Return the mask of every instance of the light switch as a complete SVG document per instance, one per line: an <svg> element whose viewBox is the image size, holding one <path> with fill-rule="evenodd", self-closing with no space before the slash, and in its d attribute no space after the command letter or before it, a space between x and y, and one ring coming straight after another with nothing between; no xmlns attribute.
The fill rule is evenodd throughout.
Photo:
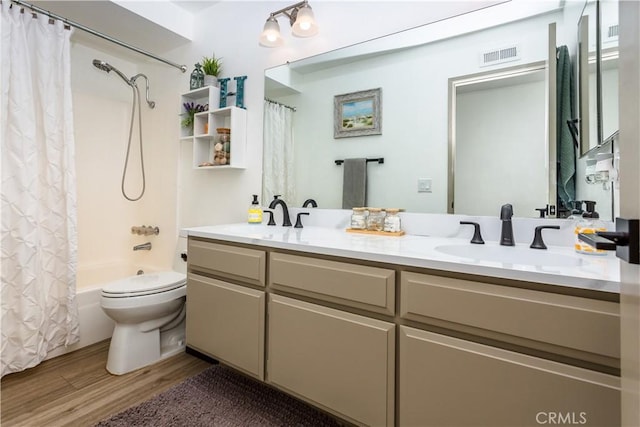
<svg viewBox="0 0 640 427"><path fill-rule="evenodd" d="M426 178L419 178L418 181L418 191L419 193L424 192L431 193L432 191L432 179Z"/></svg>

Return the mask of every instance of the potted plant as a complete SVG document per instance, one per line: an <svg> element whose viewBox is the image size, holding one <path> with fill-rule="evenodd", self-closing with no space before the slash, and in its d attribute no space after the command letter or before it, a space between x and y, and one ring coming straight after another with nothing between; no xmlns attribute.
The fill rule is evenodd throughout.
<svg viewBox="0 0 640 427"><path fill-rule="evenodd" d="M202 112L208 109L208 105L195 104L192 102L188 102L183 104L185 111L183 114L185 115L181 122L182 126L188 129L188 135L193 135L194 129L194 117L196 113Z"/></svg>
<svg viewBox="0 0 640 427"><path fill-rule="evenodd" d="M222 68L222 63L221 58L216 58L214 54L212 57L203 56L202 63L202 69L205 75L204 82L206 86L217 86L217 78L221 72Z"/></svg>

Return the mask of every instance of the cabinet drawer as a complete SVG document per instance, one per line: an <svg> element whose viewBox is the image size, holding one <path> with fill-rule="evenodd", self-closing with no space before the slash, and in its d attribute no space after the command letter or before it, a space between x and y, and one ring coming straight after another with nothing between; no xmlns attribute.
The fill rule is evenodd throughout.
<svg viewBox="0 0 640 427"><path fill-rule="evenodd" d="M270 257L270 285L275 288L298 294L384 314L393 315L395 311L395 274L393 270L318 259L307 257L284 254L273 252Z"/></svg>
<svg viewBox="0 0 640 427"><path fill-rule="evenodd" d="M534 426L554 424L596 426L620 426L620 378L592 371L417 329L401 326L399 330L399 426L488 426L493 427ZM557 422L560 416L565 422Z"/></svg>
<svg viewBox="0 0 640 427"><path fill-rule="evenodd" d="M225 245L189 238L188 245L188 259L190 268L202 269L211 271L220 276L232 279L239 280L259 286L265 286L265 280L266 253L262 251L227 245Z"/></svg>
<svg viewBox="0 0 640 427"><path fill-rule="evenodd" d="M187 345L212 357L220 360L258 379L264 380L265 304L265 292L190 273L188 277L187 292L187 304L186 335Z"/></svg>
<svg viewBox="0 0 640 427"><path fill-rule="evenodd" d="M406 272L401 274L401 316L407 319L428 323L432 318L511 335L617 359L620 355L619 307L617 303L470 281Z"/></svg>
<svg viewBox="0 0 640 427"><path fill-rule="evenodd" d="M395 324L365 317L276 295L270 295L269 308L269 334L267 371L268 381L300 397L361 425L380 426L393 426L394 412Z"/></svg>

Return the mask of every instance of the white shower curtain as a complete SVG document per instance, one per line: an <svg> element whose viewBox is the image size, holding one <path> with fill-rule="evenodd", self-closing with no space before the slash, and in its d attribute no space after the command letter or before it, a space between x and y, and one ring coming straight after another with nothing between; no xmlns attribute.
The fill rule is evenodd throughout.
<svg viewBox="0 0 640 427"><path fill-rule="evenodd" d="M38 16L36 20L28 10L20 14L20 7L3 0L1 7L1 129L0 140L1 168L1 314L1 375L24 370L41 362L51 350L77 342L79 338L78 314L75 295L77 236L76 225L76 199L72 108L70 80L70 30L66 30L61 22L49 23L48 17Z"/></svg>
<svg viewBox="0 0 640 427"><path fill-rule="evenodd" d="M293 112L292 108L266 100L264 100L264 109L263 184L263 192L262 199L263 205L268 205L275 195L280 195L283 200L290 204L296 201L295 181L293 163L294 157Z"/></svg>

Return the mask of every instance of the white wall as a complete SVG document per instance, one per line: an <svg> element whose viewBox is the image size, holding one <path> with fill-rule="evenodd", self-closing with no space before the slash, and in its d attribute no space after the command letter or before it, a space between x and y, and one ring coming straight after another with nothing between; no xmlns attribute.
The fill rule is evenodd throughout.
<svg viewBox="0 0 640 427"><path fill-rule="evenodd" d="M191 166L191 146L187 143L181 143L179 175L179 192L180 226L189 226L244 221L252 194L261 194L262 154L262 100L264 96L264 70L277 65L394 32L441 18L444 9L455 7L458 12L485 6L488 2L367 2L366 6L361 2L319 2L312 5L320 27L320 35L310 39L298 39L291 37L288 23L281 19L280 27L288 45L277 49L260 48L257 40L268 14L287 5L280 2L223 2L203 11L198 17L192 46L183 50L175 50L169 55L177 56L190 65L212 52L223 58L225 76L247 75L245 102L248 111L247 166L246 170L194 170ZM188 76L184 76L182 84L183 91L188 90ZM179 97L176 93L176 104Z"/></svg>
<svg viewBox="0 0 640 427"><path fill-rule="evenodd" d="M132 258L136 263L170 266L175 251L178 227L244 221L251 194L261 194L262 154L262 101L264 94L264 69L437 20L449 15L483 7L492 2L472 1L450 2L341 2L319 1L312 3L320 28L320 35L310 39L291 38L288 24L282 18L280 23L287 45L275 50L258 46L257 38L269 13L286 6L288 2L238 2L222 2L203 10L195 17L194 42L166 52L160 38L154 52L175 62L188 64L189 70L183 74L175 69L117 47L102 49L76 43L72 48L72 65L79 190L79 251L80 267ZM191 168L192 149L189 143L179 141L179 94L189 89L189 75L195 62L213 52L224 60L223 76L247 75L245 101L248 113L247 166L246 170L195 170ZM151 93L158 105L154 111L143 108L147 193L140 202L126 202L119 193L129 116L130 89L114 75L107 75L90 65L94 57L105 59L129 75L139 72L147 74L151 80ZM143 224L160 226L161 235L147 238L130 235L130 226ZM155 248L150 252L131 252L132 245L151 240ZM432 119L436 122L446 122L446 110ZM446 91L443 85L439 93L428 96L444 97ZM444 141L443 133L434 136Z"/></svg>
<svg viewBox="0 0 640 427"><path fill-rule="evenodd" d="M545 81L538 81L457 94L456 130L455 212L464 214L494 216L499 214L499 206L508 203L513 204L515 217L538 217L536 209L546 206L548 198L547 148L545 126Z"/></svg>
<svg viewBox="0 0 640 427"><path fill-rule="evenodd" d="M450 78L546 60L548 24L562 18L559 12L474 33L302 75L296 87L302 94L277 98L279 102L296 107L297 111L294 116L296 157L297 207L308 197L316 199L321 207L340 208L342 193L342 168L335 165L333 160L351 157L385 157L384 165L372 164L368 166L368 202L369 206L400 207L412 212L446 213L448 176L448 86ZM382 87L382 135L339 139L333 139L333 95ZM480 67L478 61L481 51L517 44L521 51L521 60L490 67ZM530 205L544 206L546 202L547 175L544 158L535 160L537 185L532 202L518 210L524 216L534 216L536 211L529 211ZM545 85L537 85L538 127L538 157L545 152ZM417 193L418 178L432 179L432 193ZM512 152L494 151L496 157L505 156L505 162L513 163ZM484 191L474 187L468 190L482 197ZM537 136L528 131L529 138Z"/></svg>
<svg viewBox="0 0 640 427"><path fill-rule="evenodd" d="M194 43L167 52L160 38L153 52L175 62L188 64L189 70L185 73L117 46L102 42L87 42L88 36L74 37L71 50L78 186L79 271L130 261L143 267L148 265L169 269L175 257L178 228L186 226L244 221L251 194L260 194L262 163L262 106L264 69L275 65L421 24L448 14L482 7L490 2L431 3L427 4L378 2L364 9L360 2L324 3L313 4L321 28L320 35L310 40L290 38L288 23L281 23L289 47L274 50L258 47L257 38L269 13L284 6L282 2L223 2L207 8L194 18ZM224 76L247 75L245 103L248 109L247 170L198 171L191 168L192 149L190 144L179 141L179 93L189 90L189 75L195 62L213 52L224 59ZM128 135L131 103L131 89L113 73L107 74L90 65L94 58L105 60L129 76L141 72L150 78L152 99L157 102L154 111L143 105L143 133L146 176L146 195L138 202L127 202L120 193L120 183ZM159 225L161 235L148 237L131 235L130 228L135 225ZM139 183L139 166L135 154L129 166L128 188L135 192ZM133 245L152 241L153 251L132 251ZM355 16L368 18L366 24ZM132 150L137 151L136 137Z"/></svg>

